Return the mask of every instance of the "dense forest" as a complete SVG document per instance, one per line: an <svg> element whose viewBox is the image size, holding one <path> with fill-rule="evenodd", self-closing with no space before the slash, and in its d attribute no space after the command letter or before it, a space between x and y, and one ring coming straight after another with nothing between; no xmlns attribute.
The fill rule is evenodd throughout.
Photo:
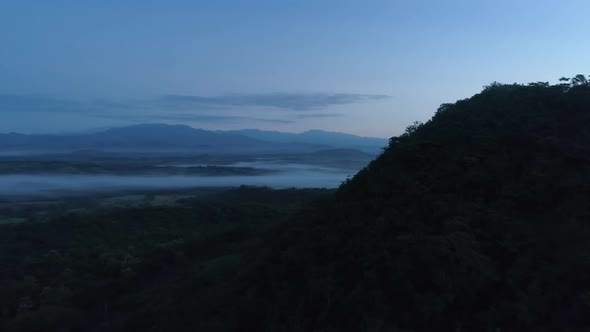
<svg viewBox="0 0 590 332"><path fill-rule="evenodd" d="M206 199L189 200L179 207L126 208L61 216L49 222L30 222L0 226L0 325L6 331L466 331L566 331L590 329L590 83L582 74L553 85L542 81L525 85L492 83L474 97L441 106L429 122L412 124L400 137L393 137L381 155L334 192L318 190L276 190L243 187Z"/></svg>

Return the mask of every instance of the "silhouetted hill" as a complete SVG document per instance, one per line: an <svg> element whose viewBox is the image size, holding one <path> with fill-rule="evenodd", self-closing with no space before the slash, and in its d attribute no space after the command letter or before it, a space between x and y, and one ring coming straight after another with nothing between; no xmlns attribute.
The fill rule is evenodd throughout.
<svg viewBox="0 0 590 332"><path fill-rule="evenodd" d="M274 244L260 264L238 323L242 330L323 331L551 331L589 328L590 290L590 140L590 85L586 82L550 86L544 82L527 85L492 85L471 98L442 106L429 122L410 126L405 134L391 139L389 147L372 163L340 188L333 200L321 208L306 211L271 237Z"/></svg>
<svg viewBox="0 0 590 332"><path fill-rule="evenodd" d="M373 153L378 152L387 145L387 139L368 137L363 137L355 135L334 132L330 132L319 130L311 130L300 133L288 133L273 131L265 131L254 129L228 131L231 133L242 135L256 139L280 143L297 143L316 144L337 147L356 148Z"/></svg>

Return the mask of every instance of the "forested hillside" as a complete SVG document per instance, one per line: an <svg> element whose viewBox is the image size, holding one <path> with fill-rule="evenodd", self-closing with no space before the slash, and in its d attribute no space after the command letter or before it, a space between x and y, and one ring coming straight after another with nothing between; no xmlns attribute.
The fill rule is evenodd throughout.
<svg viewBox="0 0 590 332"><path fill-rule="evenodd" d="M580 75L559 85L540 83L525 85L492 84L470 99L442 105L431 120L424 124L414 123L402 136L393 138L384 153L342 187L327 206L307 213L283 227L261 270L250 313L240 325L244 331L493 331L572 330L590 325L590 178L590 84Z"/></svg>

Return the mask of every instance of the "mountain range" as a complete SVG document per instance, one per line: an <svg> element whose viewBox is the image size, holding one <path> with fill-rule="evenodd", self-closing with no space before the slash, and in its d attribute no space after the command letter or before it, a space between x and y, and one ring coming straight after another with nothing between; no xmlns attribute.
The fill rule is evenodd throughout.
<svg viewBox="0 0 590 332"><path fill-rule="evenodd" d="M8 153L16 151L34 151L43 153L59 151L141 152L154 152L227 153L306 153L328 149L337 148L357 149L371 153L376 153L387 144L387 139L362 137L348 134L312 130L298 134L249 129L245 130L225 131L212 131L197 129L184 125L150 124L141 124L132 126L108 129L99 132L76 134L24 134L16 133L0 134L0 153Z"/></svg>

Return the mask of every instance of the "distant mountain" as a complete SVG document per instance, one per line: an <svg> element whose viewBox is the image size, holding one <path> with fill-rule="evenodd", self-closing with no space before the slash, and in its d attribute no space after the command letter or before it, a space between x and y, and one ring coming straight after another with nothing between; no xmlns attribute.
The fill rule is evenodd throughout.
<svg viewBox="0 0 590 332"><path fill-rule="evenodd" d="M289 133L274 131L266 131L254 129L243 129L245 130L223 131L226 133L241 135L260 140L279 143L296 143L315 144L343 148L357 148L365 151L376 152L387 146L388 140L383 138L365 137L349 134L319 130L311 130L300 133Z"/></svg>
<svg viewBox="0 0 590 332"><path fill-rule="evenodd" d="M210 149L224 147L246 148L259 147L268 144L245 136L229 134L225 134L193 128L181 125L147 124L118 128L114 128L95 133L60 135L50 135L4 134L0 134L0 150L85 150L89 149L114 151L119 150L130 150L139 151L149 149L155 150L162 149Z"/></svg>
<svg viewBox="0 0 590 332"><path fill-rule="evenodd" d="M199 147L232 146L250 147L266 144L264 142L241 135L220 133L201 129L197 129L184 125L148 124L139 125L119 128L114 128L98 133L94 134L94 137L107 142L117 141L124 144L144 146L146 145L156 147L160 146L173 147Z"/></svg>
<svg viewBox="0 0 590 332"><path fill-rule="evenodd" d="M375 154L364 152L358 149L350 148L335 148L333 149L321 150L295 156L298 162L302 162L306 164L314 164L337 167L338 168L347 168L357 170L362 168L375 158Z"/></svg>
<svg viewBox="0 0 590 332"><path fill-rule="evenodd" d="M84 151L107 152L138 152L177 153L181 151L193 153L307 153L324 149L341 148L357 148L371 151L385 145L387 140L360 137L346 134L311 131L300 134L294 134L251 130L237 131L212 131L197 129L184 125L147 124L108 129L98 132L70 134L20 134L16 133L0 134L0 155L9 154L13 151L26 151L47 153L58 152Z"/></svg>
<svg viewBox="0 0 590 332"><path fill-rule="evenodd" d="M348 148L338 148L334 149L331 149L315 151L308 155L315 157L343 158L368 158L373 157L372 155L364 152L357 149Z"/></svg>

